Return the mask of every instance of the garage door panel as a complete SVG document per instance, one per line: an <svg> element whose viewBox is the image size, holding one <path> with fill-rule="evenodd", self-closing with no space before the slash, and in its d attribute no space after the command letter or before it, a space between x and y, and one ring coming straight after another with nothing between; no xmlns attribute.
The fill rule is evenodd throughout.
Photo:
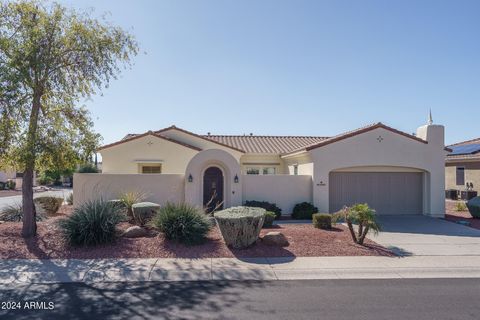
<svg viewBox="0 0 480 320"><path fill-rule="evenodd" d="M423 210L423 182L422 173L412 172L331 172L330 177L329 197L330 205L330 212L335 212L341 209L345 205L349 206L358 203L368 203L370 207L374 208L378 214L421 214Z"/></svg>

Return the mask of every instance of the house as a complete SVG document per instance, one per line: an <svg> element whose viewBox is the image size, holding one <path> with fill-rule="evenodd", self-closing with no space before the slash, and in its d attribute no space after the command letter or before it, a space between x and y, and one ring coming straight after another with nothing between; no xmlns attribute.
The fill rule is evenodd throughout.
<svg viewBox="0 0 480 320"><path fill-rule="evenodd" d="M464 191L468 188L478 192L480 185L480 138L470 140L457 143L448 147L453 151L446 156L445 171L445 180L446 188L460 191Z"/></svg>
<svg viewBox="0 0 480 320"><path fill-rule="evenodd" d="M5 183L10 180L15 181L15 188L17 189L21 189L23 180L23 173L19 172L12 168L8 168L6 169L2 169L2 171L0 171L0 183ZM34 179L33 183L35 187L37 185L36 178L36 174L34 174Z"/></svg>
<svg viewBox="0 0 480 320"><path fill-rule="evenodd" d="M423 214L433 216L443 216L445 210L444 195L445 178L444 161L447 152L444 145L444 127L430 123L419 127L415 135L405 133L381 123L376 123L332 137L316 136L277 136L197 134L174 126L141 134L129 134L119 141L102 147L98 150L102 157L102 174L76 174L74 178L75 205L99 195L114 198L122 191L141 189L150 192L152 202L184 201L201 206L211 203L220 203L227 207L243 204L247 200L261 200L278 203L284 214L289 214L295 204L304 201L312 202L322 212L335 212L344 206L365 201L380 214Z"/></svg>

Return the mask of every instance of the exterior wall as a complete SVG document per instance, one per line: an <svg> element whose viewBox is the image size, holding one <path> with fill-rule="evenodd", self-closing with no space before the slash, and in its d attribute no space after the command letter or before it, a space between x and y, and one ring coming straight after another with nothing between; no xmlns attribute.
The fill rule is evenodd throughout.
<svg viewBox="0 0 480 320"><path fill-rule="evenodd" d="M16 177L16 172L13 170L8 170L4 171L1 171L0 174L0 182L6 182L8 180L17 178Z"/></svg>
<svg viewBox="0 0 480 320"><path fill-rule="evenodd" d="M397 167L418 169L425 172L424 178L425 188L424 214L435 216L443 216L445 212L444 190L445 178L444 160L446 155L442 139L438 139L433 143L426 144L400 135L381 128L376 129L309 151L314 164L313 185L313 195L314 203L320 211L329 212L329 172L344 168L372 166L389 167L393 170ZM376 139L380 136L382 137L381 142Z"/></svg>
<svg viewBox="0 0 480 320"><path fill-rule="evenodd" d="M250 200L267 201L275 204L282 209L282 215L290 215L295 204L302 202L312 202L312 177L303 175L270 175L266 176L250 175L242 175L243 185L243 202Z"/></svg>
<svg viewBox="0 0 480 320"><path fill-rule="evenodd" d="M457 166L461 167L465 167L465 182L472 182L474 187L473 190L480 191L480 162L468 162L452 162L446 163L445 172L445 179L446 189L450 189L463 190L465 189L465 185L456 185L456 168Z"/></svg>
<svg viewBox="0 0 480 320"><path fill-rule="evenodd" d="M267 154L264 155L260 154L246 154L242 155L240 159L242 174L246 174L247 167L259 167L260 169L264 167L275 167L276 171L276 174L284 174L288 173L288 169L285 165L284 161L280 157L279 155L275 155Z"/></svg>
<svg viewBox="0 0 480 320"><path fill-rule="evenodd" d="M284 158L285 163L288 169L288 174L293 175L294 175L294 166L297 165L298 167L298 175L308 175L312 176L313 174L314 168L312 160L309 153L304 153L299 155L293 156L291 156Z"/></svg>
<svg viewBox="0 0 480 320"><path fill-rule="evenodd" d="M101 197L107 200L118 199L120 193L136 191L145 192L148 196L145 201L150 201L164 205L167 201L174 202L184 202L184 174L164 174L160 175L154 174L106 174L84 173L74 173L74 179L73 189L74 197L74 205L75 207L89 200L93 200Z"/></svg>
<svg viewBox="0 0 480 320"><path fill-rule="evenodd" d="M139 173L139 162L143 161L147 162L154 161L158 161L162 166L162 174L184 174L187 166L189 162L198 151L192 149L170 141L153 136L146 136L141 138L113 146L107 149L101 150L102 160L102 173L123 174L134 174Z"/></svg>

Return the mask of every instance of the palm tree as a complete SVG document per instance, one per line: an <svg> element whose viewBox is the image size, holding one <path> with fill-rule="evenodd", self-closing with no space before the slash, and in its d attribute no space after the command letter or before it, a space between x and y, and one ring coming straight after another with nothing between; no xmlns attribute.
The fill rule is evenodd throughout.
<svg viewBox="0 0 480 320"><path fill-rule="evenodd" d="M347 223L350 233L354 242L358 244L363 245L365 238L369 231L373 231L376 235L382 229L376 219L376 215L375 210L370 208L367 204L356 204L350 207L345 207L341 210L333 215L332 220L333 222L344 221ZM353 224L359 225L356 233Z"/></svg>

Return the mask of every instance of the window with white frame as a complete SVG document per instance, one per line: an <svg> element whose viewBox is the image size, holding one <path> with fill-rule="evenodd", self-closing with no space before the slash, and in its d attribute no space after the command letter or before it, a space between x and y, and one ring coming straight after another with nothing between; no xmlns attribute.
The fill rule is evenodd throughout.
<svg viewBox="0 0 480 320"><path fill-rule="evenodd" d="M246 174L249 175L258 175L260 174L260 170L259 168L249 167L246 170Z"/></svg>
<svg viewBox="0 0 480 320"><path fill-rule="evenodd" d="M262 174L265 175L275 175L276 173L276 168L274 167L264 167L262 171Z"/></svg>
<svg viewBox="0 0 480 320"><path fill-rule="evenodd" d="M296 164L294 165L293 166L293 173L294 175L298 175L298 165Z"/></svg>

